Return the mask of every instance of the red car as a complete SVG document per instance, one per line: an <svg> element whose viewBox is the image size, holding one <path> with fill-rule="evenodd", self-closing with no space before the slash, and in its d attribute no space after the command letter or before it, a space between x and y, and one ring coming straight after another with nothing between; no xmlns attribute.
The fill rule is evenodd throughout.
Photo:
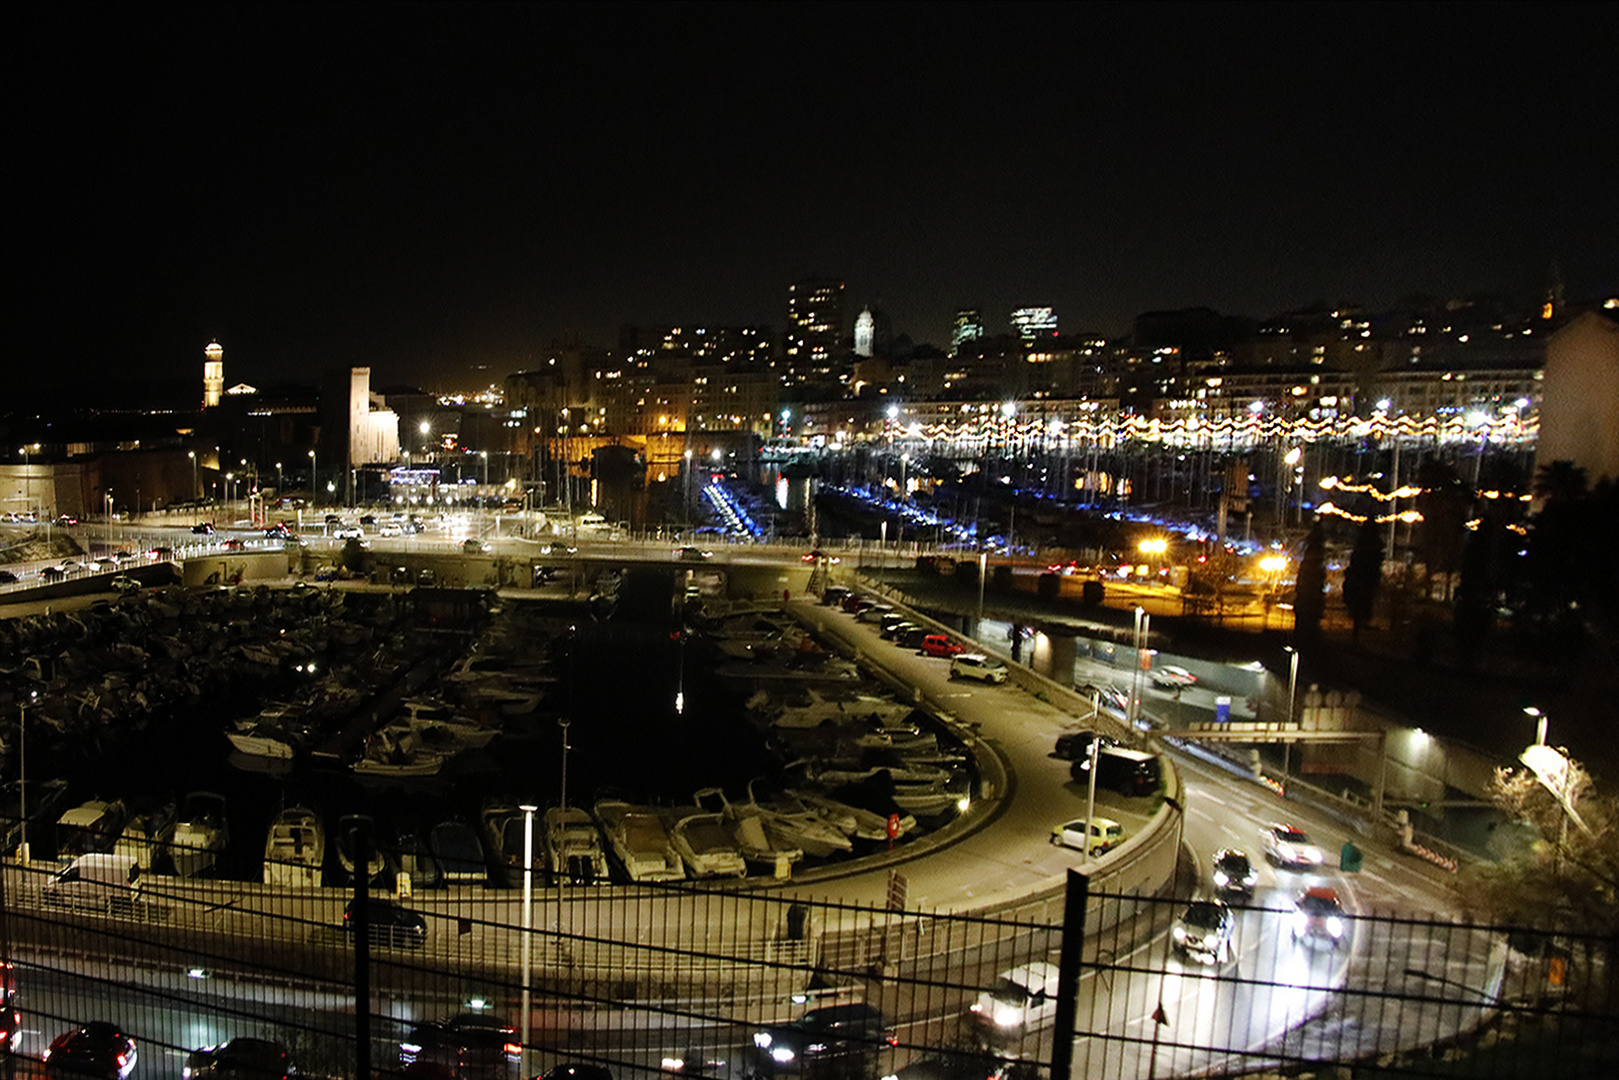
<svg viewBox="0 0 1619 1080"><path fill-rule="evenodd" d="M875 601L856 593L852 593L842 601L841 606L842 610L847 613L856 614L875 605Z"/></svg>
<svg viewBox="0 0 1619 1080"><path fill-rule="evenodd" d="M923 640L920 651L925 655L943 658L949 658L965 652L965 646L944 634L929 634Z"/></svg>

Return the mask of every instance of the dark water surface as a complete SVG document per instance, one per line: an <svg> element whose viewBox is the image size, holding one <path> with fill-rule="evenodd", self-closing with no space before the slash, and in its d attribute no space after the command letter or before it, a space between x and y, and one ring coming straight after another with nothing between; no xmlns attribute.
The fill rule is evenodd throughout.
<svg viewBox="0 0 1619 1080"><path fill-rule="evenodd" d="M329 839L343 814L370 814L383 834L395 823L415 824L424 833L436 823L456 816L475 825L485 800L554 806L562 796L563 730L556 720L568 717L567 802L587 807L604 794L655 803L688 803L695 788L719 785L735 798L744 797L746 781L775 769L759 732L743 718L744 688L715 676L709 651L684 639L671 612L672 572L657 567L627 572L611 619L598 622L576 608L514 604L500 618L536 624L555 634L549 650L557 681L537 714L513 725L485 749L457 755L438 777L380 783L362 782L346 767L299 756L284 775L270 775L267 763L235 754L223 733L236 718L254 715L266 701L291 698L309 679L285 673L239 675L196 704L154 713L141 731L108 729L67 740L33 737L28 764L31 785L58 776L70 780L69 796L55 814L91 798L123 799L134 807L183 800L189 791L215 791L226 798L230 843L216 874L232 879L259 880L266 831L281 807L306 804L326 819ZM472 647L472 638L437 634L427 661L444 667ZM346 602L358 608L389 602L387 597L351 593ZM328 883L339 884L333 844L328 842ZM33 843L37 856L50 854L42 835ZM538 648L547 636L538 631L529 637ZM431 681L414 696L434 696ZM677 692L683 692L684 710L676 711Z"/></svg>

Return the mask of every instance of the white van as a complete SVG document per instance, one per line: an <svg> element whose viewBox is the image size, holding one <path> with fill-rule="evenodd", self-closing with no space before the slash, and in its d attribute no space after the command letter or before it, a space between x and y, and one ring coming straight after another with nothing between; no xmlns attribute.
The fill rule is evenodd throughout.
<svg viewBox="0 0 1619 1080"><path fill-rule="evenodd" d="M103 853L80 855L42 885L42 898L48 904L91 910L106 910L119 906L128 906L138 893L140 872L139 863L132 856Z"/></svg>

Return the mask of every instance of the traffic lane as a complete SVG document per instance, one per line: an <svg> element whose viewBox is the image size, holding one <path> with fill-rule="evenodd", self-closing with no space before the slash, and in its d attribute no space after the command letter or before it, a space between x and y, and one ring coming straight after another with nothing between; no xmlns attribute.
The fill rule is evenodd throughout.
<svg viewBox="0 0 1619 1080"><path fill-rule="evenodd" d="M883 666L901 683L918 689L999 749L1007 765L1011 791L1002 793L995 822L960 839L936 856L909 860L899 868L908 880L910 905L956 910L1010 902L1061 887L1067 870L1084 862L1079 852L1053 847L1049 841L1052 826L1085 814L1085 795L1068 777L1068 763L1049 757L1058 733L1079 726L1072 716L1009 683L1000 686L950 679L948 660L924 656L881 638L875 625L858 623L849 615L804 599L789 605L823 633L835 636ZM888 872L887 866L838 879L839 895L853 903L886 903ZM1098 815L1146 820L1140 812L1103 791L1098 798Z"/></svg>

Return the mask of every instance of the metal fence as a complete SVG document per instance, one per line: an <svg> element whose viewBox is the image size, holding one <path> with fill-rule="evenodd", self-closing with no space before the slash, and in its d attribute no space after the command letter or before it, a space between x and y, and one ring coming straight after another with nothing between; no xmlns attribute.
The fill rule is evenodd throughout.
<svg viewBox="0 0 1619 1080"><path fill-rule="evenodd" d="M303 1076L499 1076L536 1075L567 1063L600 1066L618 1078L676 1073L732 1080L754 1077L888 1077L923 1080L1001 1076L1119 1078L1298 1074L1331 1062L1351 1067L1337 1076L1613 1076L1619 1037L1611 942L1554 928L1504 928L1349 910L1335 923L1300 912L1279 892L1229 907L1231 937L1213 940L1207 961L1178 946L1187 902L1087 892L1082 877L1071 883L1065 915L1054 922L864 907L806 895L688 887L537 887L525 916L521 891L460 887L378 898L364 950L346 915L350 892L152 877L137 884L54 880L51 868L6 866L0 933L22 1022L10 1041L20 1060L37 1059L53 1036L90 1020L114 1021L138 1041L135 1078L181 1076L188 1052L238 1036L270 1038L289 1046ZM496 1026L480 1035L433 1022L470 1014ZM1126 916L1087 935L1097 904ZM531 1001L526 1048L520 1047L525 988Z"/></svg>

